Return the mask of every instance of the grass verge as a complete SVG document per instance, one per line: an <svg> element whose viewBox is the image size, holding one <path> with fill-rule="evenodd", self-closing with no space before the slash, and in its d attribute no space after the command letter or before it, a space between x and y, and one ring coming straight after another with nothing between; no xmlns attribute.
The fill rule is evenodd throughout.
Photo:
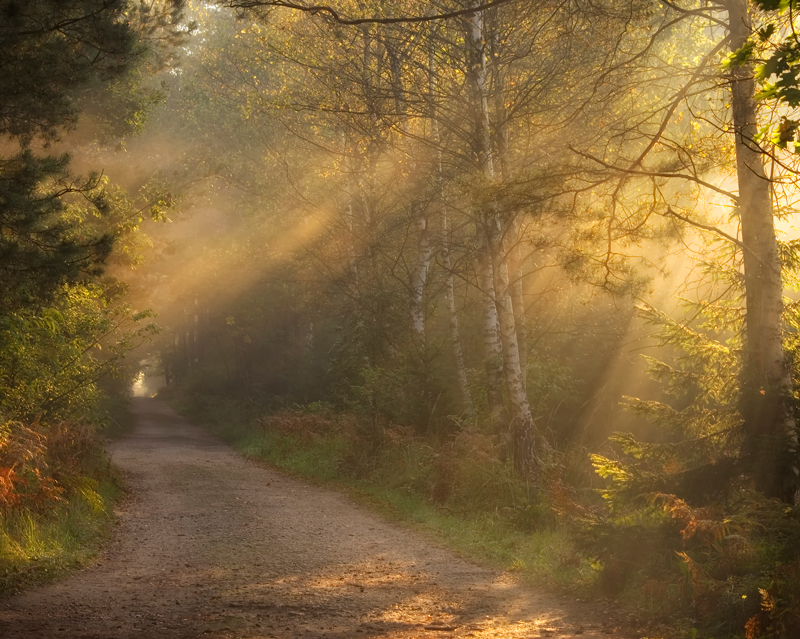
<svg viewBox="0 0 800 639"><path fill-rule="evenodd" d="M0 597L6 597L31 587L60 577L91 562L110 535L115 521L114 506L123 495L123 481L103 450L103 439L118 437L131 429L132 419L127 410L127 403L118 395L105 401L92 420L84 423L61 422L55 425L7 423L0 434L0 479L6 479L0 486L0 536Z"/></svg>
<svg viewBox="0 0 800 639"><path fill-rule="evenodd" d="M560 525L549 504L541 502L543 495L530 496L514 477L508 462L500 461L480 434L461 441L436 442L399 429L383 428L366 433L353 416L335 415L317 406L266 413L258 406L221 397L190 398L179 396L170 398L175 410L205 426L243 454L300 478L342 489L392 519L403 522L461 554L498 568L515 572L523 579L558 590L584 595L597 583L597 569L576 551L567 531Z"/></svg>
<svg viewBox="0 0 800 639"><path fill-rule="evenodd" d="M91 562L109 536L114 522L113 505L122 495L121 483L114 475L109 474L98 480L84 482L80 490L73 491L68 499L56 502L45 510L19 508L0 514L0 597L6 597L26 589L58 578Z"/></svg>
<svg viewBox="0 0 800 639"><path fill-rule="evenodd" d="M504 457L495 437L474 427L458 425L445 438L427 437L400 426L374 423L354 415L338 414L323 404L267 410L256 403L221 397L197 396L172 398L176 409L204 425L246 455L297 476L345 490L390 517L411 526L460 553L501 569L515 571L523 580L584 598L610 597L615 611L635 617L647 636L790 639L800 636L800 558L800 510L742 491L730 518L720 505L692 507L673 495L660 495L661 502L639 504L632 518L607 516L589 496L562 479L580 470L564 453L557 460L561 469L548 478L546 465L539 466L543 478L534 488L524 485Z"/></svg>

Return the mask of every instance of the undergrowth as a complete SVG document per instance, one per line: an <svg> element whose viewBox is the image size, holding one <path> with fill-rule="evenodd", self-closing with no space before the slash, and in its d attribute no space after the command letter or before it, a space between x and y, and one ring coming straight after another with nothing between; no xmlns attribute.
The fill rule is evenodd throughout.
<svg viewBox="0 0 800 639"><path fill-rule="evenodd" d="M87 498L86 494L74 493L67 499L60 500L45 511L26 508L13 510L0 513L0 597L8 596L27 588L59 577L73 570L87 565L96 555L102 542L107 538L114 520L112 505L119 498L121 491L118 482L110 476L97 481L92 489L95 494Z"/></svg>
<svg viewBox="0 0 800 639"><path fill-rule="evenodd" d="M90 562L110 532L114 521L113 506L122 495L121 480L104 452L102 436L122 429L99 413L95 420L83 422L67 421L46 424L36 420L30 422L10 421L0 424L0 597L8 596L34 585L49 581ZM125 408L119 405L116 412L122 417Z"/></svg>
<svg viewBox="0 0 800 639"><path fill-rule="evenodd" d="M784 639L797 636L800 522L797 510L764 500L743 487L725 504L694 506L674 494L653 492L649 501L633 501L623 508L609 508L616 484L607 480L602 491L578 489L588 483L578 463L557 452L558 468L535 485L526 485L513 470L496 437L473 426L456 425L448 437L427 436L390 423L377 424L355 414L336 411L322 402L301 406L263 406L254 401L214 396L173 396L175 408L204 425L246 455L303 478L343 488L389 516L413 526L454 549L502 569L511 570L535 584L581 596L612 596L617 609L633 611L660 636L715 638ZM622 471L622 463L595 456L595 463Z"/></svg>

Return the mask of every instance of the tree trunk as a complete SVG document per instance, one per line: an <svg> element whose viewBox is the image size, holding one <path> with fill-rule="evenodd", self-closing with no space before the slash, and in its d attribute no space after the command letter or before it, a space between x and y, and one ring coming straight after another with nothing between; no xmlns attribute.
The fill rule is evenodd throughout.
<svg viewBox="0 0 800 639"><path fill-rule="evenodd" d="M503 224L496 202L491 200L483 212L483 227L487 257L482 283L485 295L492 294L498 330L502 346L503 369L511 414L511 435L515 464L520 473L527 474L535 466L536 458L534 443L533 421L522 378L515 319L509 283L507 254L504 249ZM487 186L492 187L495 181L495 172L490 129L489 105L487 86L487 39L483 12L477 12L472 15L466 35L468 60L467 80L470 88L474 127L473 144L478 165L483 174Z"/></svg>
<svg viewBox="0 0 800 639"><path fill-rule="evenodd" d="M424 295L432 253L428 229L428 221L423 208L418 202L413 205L414 213L414 219L416 223L418 235L417 256L415 269L412 275L411 298L411 311L412 329L419 346L424 352L425 342L425 324Z"/></svg>
<svg viewBox="0 0 800 639"><path fill-rule="evenodd" d="M768 496L787 501L793 500L797 485L794 460L797 441L796 426L789 410L788 399L791 389L791 379L785 361L782 340L783 287L781 277L781 265L774 222L770 183L764 169L763 155L754 140L757 130L755 91L752 66L746 64L731 71L731 89L739 194L738 210L742 236L746 310L746 326L740 404L745 430L745 455L751 462L757 487ZM728 7L732 50L738 50L752 33L747 0L729 0Z"/></svg>
<svg viewBox="0 0 800 639"><path fill-rule="evenodd" d="M358 274L357 257L358 253L357 242L355 199L355 193L357 189L355 182L355 168L349 155L353 152L346 133L342 131L340 135L342 147L342 161L346 171L346 188L347 200L344 223L346 231L346 250L347 254L349 283L353 295L357 297L358 285Z"/></svg>
<svg viewBox="0 0 800 639"><path fill-rule="evenodd" d="M417 231L417 254L414 268L411 274L410 299L410 310L412 330L417 346L423 354L423 360L426 359L425 319L424 296L432 254L426 210L419 201L413 201L411 206L413 223ZM389 63L392 92L394 97L396 116L399 120L399 129L404 134L409 133L407 102L402 80L402 67L400 57L391 40L386 38L384 44ZM417 172L413 158L410 168L412 175L416 176Z"/></svg>
<svg viewBox="0 0 800 639"><path fill-rule="evenodd" d="M469 89L473 123L473 148L478 167L488 182L494 181L494 169L489 127L489 115L486 85L487 73L485 47L483 42L484 26L482 12L477 12L468 20L466 32L467 83ZM483 219L479 226L479 286L483 294L484 344L484 353L487 378L487 395L490 411L493 421L501 419L504 412L504 405L502 397L503 358L497 307L495 301L495 285L487 220ZM483 218L492 216L492 212L482 211Z"/></svg>
<svg viewBox="0 0 800 639"><path fill-rule="evenodd" d="M450 230L448 210L444 192L443 162L436 100L435 31L435 26L430 41L428 56L429 103L429 114L431 126L431 137L436 149L436 160L435 172L438 204L440 208L442 235L441 260L445 275L445 294L448 313L449 334L456 372L463 413L467 420L473 419L475 414L474 404L468 381L462 348L455 296L454 274L452 268Z"/></svg>
<svg viewBox="0 0 800 639"><path fill-rule="evenodd" d="M482 292L483 302L483 332L487 398L492 422L500 421L505 411L502 391L503 381L503 357L497 308L495 301L495 286L491 250L488 244L488 238L484 238L483 245L479 250L479 286Z"/></svg>
<svg viewBox="0 0 800 639"><path fill-rule="evenodd" d="M514 232L512 239L514 244L510 251L510 269L512 301L518 344L523 387L527 390L528 342L528 333L527 318L525 310L524 298L522 246L519 236L518 224L515 222L512 227Z"/></svg>
<svg viewBox="0 0 800 639"><path fill-rule="evenodd" d="M522 373L521 362L508 268L508 262L499 228L489 229L489 238L495 283L495 298L498 314L503 357L503 367L512 419L511 431L514 460L517 469L526 474L535 467L537 458L533 422Z"/></svg>
<svg viewBox="0 0 800 639"><path fill-rule="evenodd" d="M450 250L449 223L446 205L442 204L442 220L443 234L442 265L445 271L445 291L448 314L448 323L458 382L462 403L462 408L467 419L473 419L475 411L474 404L468 381L461 342L455 295L454 277L452 269ZM502 395L499 400L502 404Z"/></svg>
<svg viewBox="0 0 800 639"><path fill-rule="evenodd" d="M495 8L491 12L490 22L491 70L494 99L494 115L495 127L494 143L497 153L497 159L503 181L509 183L512 172L509 153L508 113L506 108L505 81L498 62L501 46L498 25L499 9ZM518 222L515 215L507 221L506 240L512 245L508 252L511 290L523 388L527 388L527 365L528 353L527 349L528 335L524 303L522 268L522 247L520 242Z"/></svg>

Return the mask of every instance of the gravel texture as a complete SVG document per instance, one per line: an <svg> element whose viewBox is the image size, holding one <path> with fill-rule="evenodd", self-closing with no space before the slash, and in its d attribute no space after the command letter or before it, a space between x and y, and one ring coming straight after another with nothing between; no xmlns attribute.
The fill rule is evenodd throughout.
<svg viewBox="0 0 800 639"><path fill-rule="evenodd" d="M377 515L339 493L303 483L243 458L222 442L175 414L163 401L141 398L132 405L138 421L135 432L111 446L112 459L122 470L132 494L119 513L120 522L113 539L93 566L61 581L0 602L0 637L6 639L55 638L250 638L311 639L472 637L481 638L602 638L626 636L599 607L557 598L516 583L511 576L476 565Z"/></svg>

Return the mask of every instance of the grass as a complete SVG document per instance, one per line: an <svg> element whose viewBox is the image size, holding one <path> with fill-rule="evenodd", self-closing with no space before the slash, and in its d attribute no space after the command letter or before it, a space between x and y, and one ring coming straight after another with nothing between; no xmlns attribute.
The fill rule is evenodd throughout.
<svg viewBox="0 0 800 639"><path fill-rule="evenodd" d="M257 407L241 404L226 398L189 399L179 396L171 398L175 409L208 428L246 456L303 479L343 490L386 516L410 526L463 555L501 569L514 571L522 578L550 588L584 594L593 589L598 577L594 567L574 549L570 536L545 505L540 512L527 499L518 481L512 479L506 464L470 460L470 451L451 451L447 464L442 463L445 453L436 443L413 437L398 442L384 439L376 446L354 432L352 424L343 424L336 415L319 415L306 411L278 411L274 417L263 417ZM447 479L446 499L441 497L442 475Z"/></svg>
<svg viewBox="0 0 800 639"><path fill-rule="evenodd" d="M465 556L482 561L497 568L517 572L521 577L538 585L545 584L552 588L580 591L592 587L595 577L594 570L587 564L579 560L567 535L557 527L528 532L520 531L502 517L489 514L448 513L445 509L433 505L420 496L404 493L394 488L367 485L362 481L355 489L389 517L409 524Z"/></svg>
<svg viewBox="0 0 800 639"><path fill-rule="evenodd" d="M119 499L122 492L118 481L112 475L93 483L91 490L86 487L73 493L69 499L55 503L45 511L38 511L22 508L0 514L0 596L6 597L36 585L50 581L89 564L94 558L110 534L114 520L112 505Z"/></svg>
<svg viewBox="0 0 800 639"><path fill-rule="evenodd" d="M122 498L123 486L121 478L102 449L102 439L122 436L132 429L133 418L128 411L126 402L117 395L108 397L97 410L99 428L88 423L70 425L65 436L47 439L48 461L42 466L58 478L58 493L44 495L32 493L13 506L0 509L0 598L61 577L92 562L110 535L116 520L113 506ZM30 490L33 484L27 482L22 484ZM17 459L17 465L25 465Z"/></svg>

